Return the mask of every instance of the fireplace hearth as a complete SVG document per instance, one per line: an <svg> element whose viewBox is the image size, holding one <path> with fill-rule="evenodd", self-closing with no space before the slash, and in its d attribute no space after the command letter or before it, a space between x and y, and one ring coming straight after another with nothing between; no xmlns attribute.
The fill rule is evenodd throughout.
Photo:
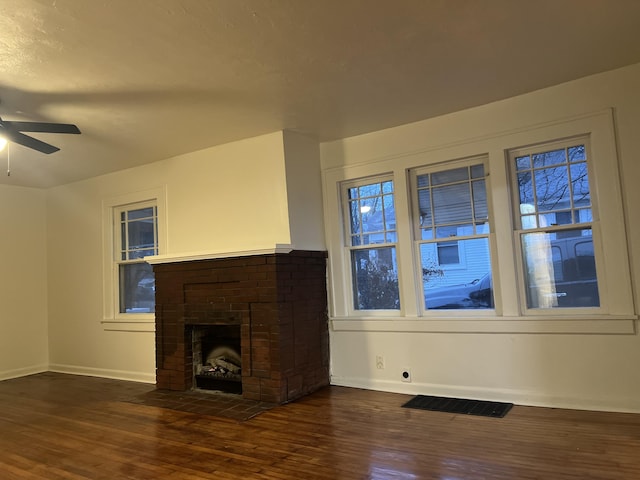
<svg viewBox="0 0 640 480"><path fill-rule="evenodd" d="M200 389L235 393L246 399L279 404L293 400L329 384L329 353L326 284L326 252L294 251L287 253L276 253L153 264L156 281L156 384L158 389L181 391Z"/></svg>

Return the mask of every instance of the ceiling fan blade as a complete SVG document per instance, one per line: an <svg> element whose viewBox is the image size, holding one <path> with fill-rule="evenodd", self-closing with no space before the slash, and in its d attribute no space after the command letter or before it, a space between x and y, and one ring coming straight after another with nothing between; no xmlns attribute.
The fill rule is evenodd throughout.
<svg viewBox="0 0 640 480"><path fill-rule="evenodd" d="M81 133L79 129L76 125L70 124L35 122L11 121L2 121L2 124L9 129L20 132L31 132L54 133L77 134Z"/></svg>
<svg viewBox="0 0 640 480"><path fill-rule="evenodd" d="M10 141L46 154L50 154L59 150L59 148L13 130L0 129L0 134Z"/></svg>

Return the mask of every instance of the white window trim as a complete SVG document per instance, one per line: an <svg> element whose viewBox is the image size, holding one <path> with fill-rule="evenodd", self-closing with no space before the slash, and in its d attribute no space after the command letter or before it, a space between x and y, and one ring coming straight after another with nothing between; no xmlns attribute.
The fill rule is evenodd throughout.
<svg viewBox="0 0 640 480"><path fill-rule="evenodd" d="M166 185L155 188L138 192L134 192L103 200L102 210L103 214L102 228L103 244L103 314L102 325L105 330L122 331L142 331L153 332L155 328L155 313L119 313L117 285L118 280L117 263L114 258L115 235L114 228L114 213L117 208L127 205L151 201L155 202L157 207L158 237L158 254L166 253L167 247L166 206Z"/></svg>
<svg viewBox="0 0 640 480"><path fill-rule="evenodd" d="M381 159L363 159L359 162L325 170L323 174L326 231L329 254L330 301L329 312L333 330L358 331L453 332L484 333L634 333L637 315L634 309L625 225L612 110L608 109L574 117L499 133L488 136ZM589 135L592 158L590 162L591 189L601 214L598 227L604 232L617 232L602 236L602 242L594 245L599 253L607 252L607 266L598 264L602 281L599 285L603 306L598 314L577 312L551 312L547 315L523 315L519 299L518 258L514 249L512 221L494 222L489 238L494 252L501 252L500 262L494 261L494 290L496 309L485 314L475 311L459 311L432 316L423 316L420 310L422 301L409 226L405 225L410 218L409 169L480 155L488 155L490 187L487 192L493 219L512 219L511 185L506 159L509 151L529 145L583 135ZM392 317L385 312L379 314L351 312L349 308L349 262L345 263L340 198L340 184L354 179L379 176L389 172L393 174L397 220L397 250L401 303L401 310Z"/></svg>

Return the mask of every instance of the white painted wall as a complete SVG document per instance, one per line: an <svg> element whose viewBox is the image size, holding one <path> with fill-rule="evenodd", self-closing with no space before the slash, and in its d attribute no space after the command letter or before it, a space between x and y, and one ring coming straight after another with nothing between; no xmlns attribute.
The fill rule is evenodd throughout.
<svg viewBox="0 0 640 480"><path fill-rule="evenodd" d="M47 227L49 261L48 265L50 360L52 370L153 382L155 378L154 334L150 332L105 331L101 323L103 313L102 300L103 283L102 258L103 239L102 224L102 203L104 199L165 186L167 194L167 249L161 253L177 255L198 252L218 252L273 248L275 244L288 244L291 240L289 225L283 139L282 132L271 134L200 151L135 168L51 189L47 193L48 222Z"/></svg>
<svg viewBox="0 0 640 480"><path fill-rule="evenodd" d="M401 392L458 396L510 401L523 404L640 412L640 338L637 334L615 335L542 334L438 333L394 331L392 326L387 332L360 331L331 331L332 380L334 384ZM640 204L640 87L640 64L476 108L429 120L321 145L321 158L324 172L399 158L418 151L430 151L517 129L613 108L617 135L632 279L636 310L640 300L640 217L637 209ZM412 383L400 382L400 371L406 367L412 370ZM385 356L386 369L376 370L375 355ZM616 192L598 192L601 198Z"/></svg>
<svg viewBox="0 0 640 480"><path fill-rule="evenodd" d="M0 380L45 371L48 365L47 288L46 279L45 192L37 189L0 185L0 224L2 228L0 236Z"/></svg>
<svg viewBox="0 0 640 480"><path fill-rule="evenodd" d="M313 250L326 250L323 225L322 192L319 144L315 139L290 131L285 131L283 136L285 156L289 223L291 231L291 241L296 249Z"/></svg>

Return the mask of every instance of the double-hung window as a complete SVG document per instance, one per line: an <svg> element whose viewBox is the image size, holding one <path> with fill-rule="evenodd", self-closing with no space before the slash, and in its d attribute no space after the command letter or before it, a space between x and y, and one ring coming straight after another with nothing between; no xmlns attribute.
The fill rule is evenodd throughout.
<svg viewBox="0 0 640 480"><path fill-rule="evenodd" d="M489 212L487 198L485 159L481 158L438 168L424 168L413 170L410 178L414 196L413 222L419 260L424 305L426 309L484 309L493 307L493 296L491 284L491 255L489 245Z"/></svg>
<svg viewBox="0 0 640 480"><path fill-rule="evenodd" d="M515 205L516 242L520 250L522 262L522 276L527 309L540 309L600 307L594 242L593 213L588 164L588 137L561 142L511 151L509 157L512 176Z"/></svg>
<svg viewBox="0 0 640 480"><path fill-rule="evenodd" d="M324 173L328 207L342 212L342 222L328 222L329 254L331 281L331 312L334 328L393 331L536 332L630 332L635 316L611 112L601 112L532 129L524 129L436 149L356 164L348 164ZM329 194L338 186L341 195Z"/></svg>
<svg viewBox="0 0 640 480"><path fill-rule="evenodd" d="M103 200L103 316L102 323L105 329L121 331L153 331L155 324L155 278L152 266L146 261L147 257L155 256L165 253L167 243L166 226L166 188L162 186L156 188L128 193Z"/></svg>
<svg viewBox="0 0 640 480"><path fill-rule="evenodd" d="M158 254L158 221L157 206L154 200L131 205L127 205L116 208L114 214L116 240L115 245L115 258L117 274L117 290L119 313L150 313L155 311L155 279L152 267L145 261L144 257Z"/></svg>
<svg viewBox="0 0 640 480"><path fill-rule="evenodd" d="M347 223L346 227L348 252L350 258L353 302L353 310L396 310L400 308L396 251L396 218L394 198L394 182L388 178L376 178L378 179L346 184L344 191L346 212L344 216Z"/></svg>

